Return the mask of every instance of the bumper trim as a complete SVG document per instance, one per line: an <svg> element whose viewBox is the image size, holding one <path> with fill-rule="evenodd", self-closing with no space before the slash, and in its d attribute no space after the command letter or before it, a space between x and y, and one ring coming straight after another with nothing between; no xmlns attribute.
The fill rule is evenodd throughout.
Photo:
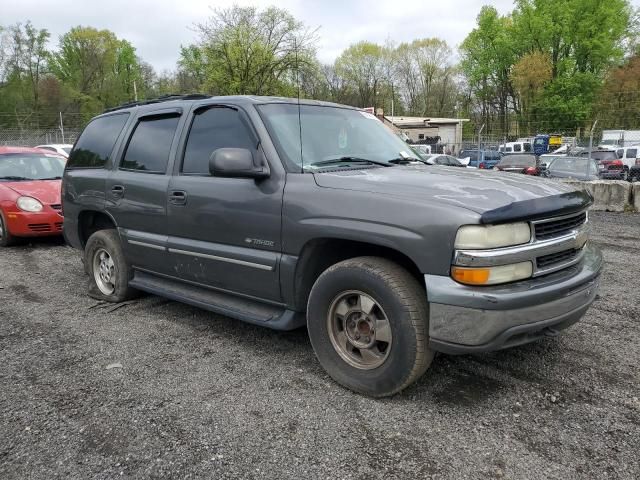
<svg viewBox="0 0 640 480"><path fill-rule="evenodd" d="M430 348L441 353L457 355L468 354L482 353L494 351L522 345L536 341L546 337L553 337L557 336L558 332L565 329L578 322L582 317L589 307L590 303L556 318L544 320L522 325L517 325L507 329L489 342L479 345L466 345L430 338L429 343Z"/></svg>

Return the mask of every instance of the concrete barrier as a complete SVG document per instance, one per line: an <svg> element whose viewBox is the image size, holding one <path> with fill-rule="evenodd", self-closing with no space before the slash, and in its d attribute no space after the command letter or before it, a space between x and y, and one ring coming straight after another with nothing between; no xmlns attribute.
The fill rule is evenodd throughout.
<svg viewBox="0 0 640 480"><path fill-rule="evenodd" d="M596 180L587 182L574 180L561 180L565 183L568 183L576 188L588 191L594 198L592 209L601 211L620 212L628 211L632 209L640 212L640 184L632 184L628 182L619 180Z"/></svg>
<svg viewBox="0 0 640 480"><path fill-rule="evenodd" d="M632 184L632 205L636 212L640 212L640 182L636 182Z"/></svg>

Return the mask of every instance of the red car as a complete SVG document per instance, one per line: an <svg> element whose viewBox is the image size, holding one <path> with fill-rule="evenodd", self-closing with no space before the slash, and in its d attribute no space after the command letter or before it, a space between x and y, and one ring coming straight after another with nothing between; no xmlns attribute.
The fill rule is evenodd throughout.
<svg viewBox="0 0 640 480"><path fill-rule="evenodd" d="M61 206L61 181L66 159L60 155L33 148L13 147L0 147L0 246L9 246L18 237L28 237L58 235L62 233L63 220Z"/></svg>

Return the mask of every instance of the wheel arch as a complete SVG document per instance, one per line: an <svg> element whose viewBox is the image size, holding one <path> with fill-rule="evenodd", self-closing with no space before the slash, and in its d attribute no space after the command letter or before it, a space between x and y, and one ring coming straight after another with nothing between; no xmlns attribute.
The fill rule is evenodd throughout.
<svg viewBox="0 0 640 480"><path fill-rule="evenodd" d="M83 249L85 246L90 236L97 231L107 229L116 229L117 227L116 223L112 216L105 211L93 210L82 210L78 216L78 236Z"/></svg>
<svg viewBox="0 0 640 480"><path fill-rule="evenodd" d="M388 259L398 264L407 270L424 287L424 277L415 261L405 254L391 247L370 242L364 242L332 237L310 239L303 247L296 263L293 286L293 298L294 308L298 311L305 310L311 289L316 280L326 269L335 264L348 259L363 256L374 256Z"/></svg>

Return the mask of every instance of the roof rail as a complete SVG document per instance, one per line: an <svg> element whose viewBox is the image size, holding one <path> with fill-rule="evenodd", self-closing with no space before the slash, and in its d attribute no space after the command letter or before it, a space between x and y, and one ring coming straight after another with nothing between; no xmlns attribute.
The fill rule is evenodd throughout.
<svg viewBox="0 0 640 480"><path fill-rule="evenodd" d="M205 99L210 97L210 95L195 93L191 94L169 94L161 96L157 98L134 102L130 102L114 107L104 110L103 114L104 113L112 112L118 110L132 107L158 103L175 100L192 100Z"/></svg>

